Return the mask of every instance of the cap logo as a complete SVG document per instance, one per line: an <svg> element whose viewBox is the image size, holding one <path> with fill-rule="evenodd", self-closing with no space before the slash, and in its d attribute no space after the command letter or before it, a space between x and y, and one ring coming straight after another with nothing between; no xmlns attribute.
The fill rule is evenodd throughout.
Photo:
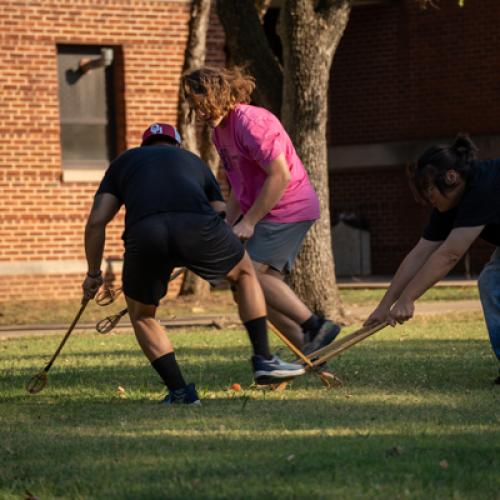
<svg viewBox="0 0 500 500"><path fill-rule="evenodd" d="M158 124L153 124L150 128L150 130L152 134L162 134L163 132L163 131L162 127Z"/></svg>

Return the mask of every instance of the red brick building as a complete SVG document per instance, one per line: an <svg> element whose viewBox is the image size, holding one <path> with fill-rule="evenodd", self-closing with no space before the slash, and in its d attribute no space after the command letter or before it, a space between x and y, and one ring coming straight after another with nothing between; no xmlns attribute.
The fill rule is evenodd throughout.
<svg viewBox="0 0 500 500"><path fill-rule="evenodd" d="M79 295L84 266L83 229L96 187L108 160L128 147L136 146L145 127L156 119L174 123L177 115L178 83L183 64L191 2L187 0L19 0L1 0L0 9L0 300L12 298L44 298ZM213 64L223 64L223 34L215 16L209 35L208 60ZM110 226L105 253L106 257L122 255L121 229L122 215ZM79 70L79 63L98 60L100 66L84 73Z"/></svg>
<svg viewBox="0 0 500 500"><path fill-rule="evenodd" d="M83 229L94 192L108 160L124 149L138 144L143 127L155 120L175 121L179 78L182 68L190 6L190 0L2 0L0 12L0 299L78 296L84 268ZM365 2L353 9L349 25L337 52L332 71L329 136L331 157L332 209L335 213L351 211L367 219L371 232L371 265L373 274L391 274L419 235L426 213L415 205L405 182L404 164L428 144L452 138L460 129L470 132L482 148L483 157L500 155L500 88L498 70L500 4L495 0L466 0L466 7L460 10L456 0L441 0L441 10L418 11L413 0ZM215 15L211 18L208 63L223 64L223 35ZM122 218L118 218L109 229L105 257L118 257L123 253L120 237ZM489 250L479 244L472 253L472 270L476 273Z"/></svg>
<svg viewBox="0 0 500 500"><path fill-rule="evenodd" d="M439 9L420 10L415 0L368 2L353 9L348 26L335 56L331 77L329 137L330 151L332 212L352 212L365 218L370 226L371 240L371 267L374 274L392 274L406 253L417 241L427 218L428 211L416 205L409 190L405 172L406 164L414 159L429 146L441 142L450 142L459 131L469 132L479 147L482 159L500 157L500 32L497 25L500 20L500 3L496 0L465 0L465 8L459 8L457 0L439 0ZM492 246L477 242L470 251L470 269L476 275L492 251ZM463 272L463 263L455 271Z"/></svg>

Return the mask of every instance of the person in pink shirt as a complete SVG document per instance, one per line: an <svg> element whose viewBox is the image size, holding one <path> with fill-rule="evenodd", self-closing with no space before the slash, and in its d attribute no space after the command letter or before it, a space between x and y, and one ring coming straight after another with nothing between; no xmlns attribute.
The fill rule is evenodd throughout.
<svg viewBox="0 0 500 500"><path fill-rule="evenodd" d="M340 327L331 321L316 315L302 302L285 282L285 277L290 271L307 232L320 215L319 201L305 169L289 137L279 120L266 109L250 105L250 97L255 87L254 79L246 75L238 68L228 69L203 67L183 76L183 90L197 116L213 128L213 141L222 161L227 178L231 188L226 210L226 220L238 237L246 242L246 248L256 268L265 295L269 319L276 326L297 346L307 353L329 344L339 333Z"/></svg>

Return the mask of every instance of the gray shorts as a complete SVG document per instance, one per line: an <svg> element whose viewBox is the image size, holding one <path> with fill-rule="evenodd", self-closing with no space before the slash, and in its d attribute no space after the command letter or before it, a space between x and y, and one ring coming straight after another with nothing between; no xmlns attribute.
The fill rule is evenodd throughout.
<svg viewBox="0 0 500 500"><path fill-rule="evenodd" d="M290 272L296 257L306 234L315 221L305 221L290 223L273 223L264 221L258 223L255 227L255 232L251 239L246 242L246 249L252 260L259 263L265 264L275 269L280 272Z"/></svg>

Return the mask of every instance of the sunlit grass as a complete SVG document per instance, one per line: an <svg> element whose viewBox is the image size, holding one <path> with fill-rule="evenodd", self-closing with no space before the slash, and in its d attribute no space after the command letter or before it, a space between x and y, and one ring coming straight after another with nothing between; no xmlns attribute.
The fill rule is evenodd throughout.
<svg viewBox="0 0 500 500"><path fill-rule="evenodd" d="M476 286L460 286L455 287L435 287L426 292L418 301L443 301L466 300L479 300L479 294ZM342 288L339 292L343 302L347 305L376 305L384 295L386 289L350 289Z"/></svg>
<svg viewBox="0 0 500 500"><path fill-rule="evenodd" d="M65 300L9 301L0 303L0 325L42 324L55 323L70 323L80 306L80 301L76 299ZM180 297L174 300L164 300L158 310L158 318L166 320L176 318L209 315L236 315L237 311L230 292L226 290L212 291L210 298L204 301L198 301L190 297ZM478 300L478 294L477 287L437 287L430 290L419 300L423 301L470 300ZM339 293L345 305L376 305L386 291L382 289L340 289ZM107 316L116 314L127 306L121 295L114 304L104 307L100 307L93 301L89 302L81 321L94 323Z"/></svg>

